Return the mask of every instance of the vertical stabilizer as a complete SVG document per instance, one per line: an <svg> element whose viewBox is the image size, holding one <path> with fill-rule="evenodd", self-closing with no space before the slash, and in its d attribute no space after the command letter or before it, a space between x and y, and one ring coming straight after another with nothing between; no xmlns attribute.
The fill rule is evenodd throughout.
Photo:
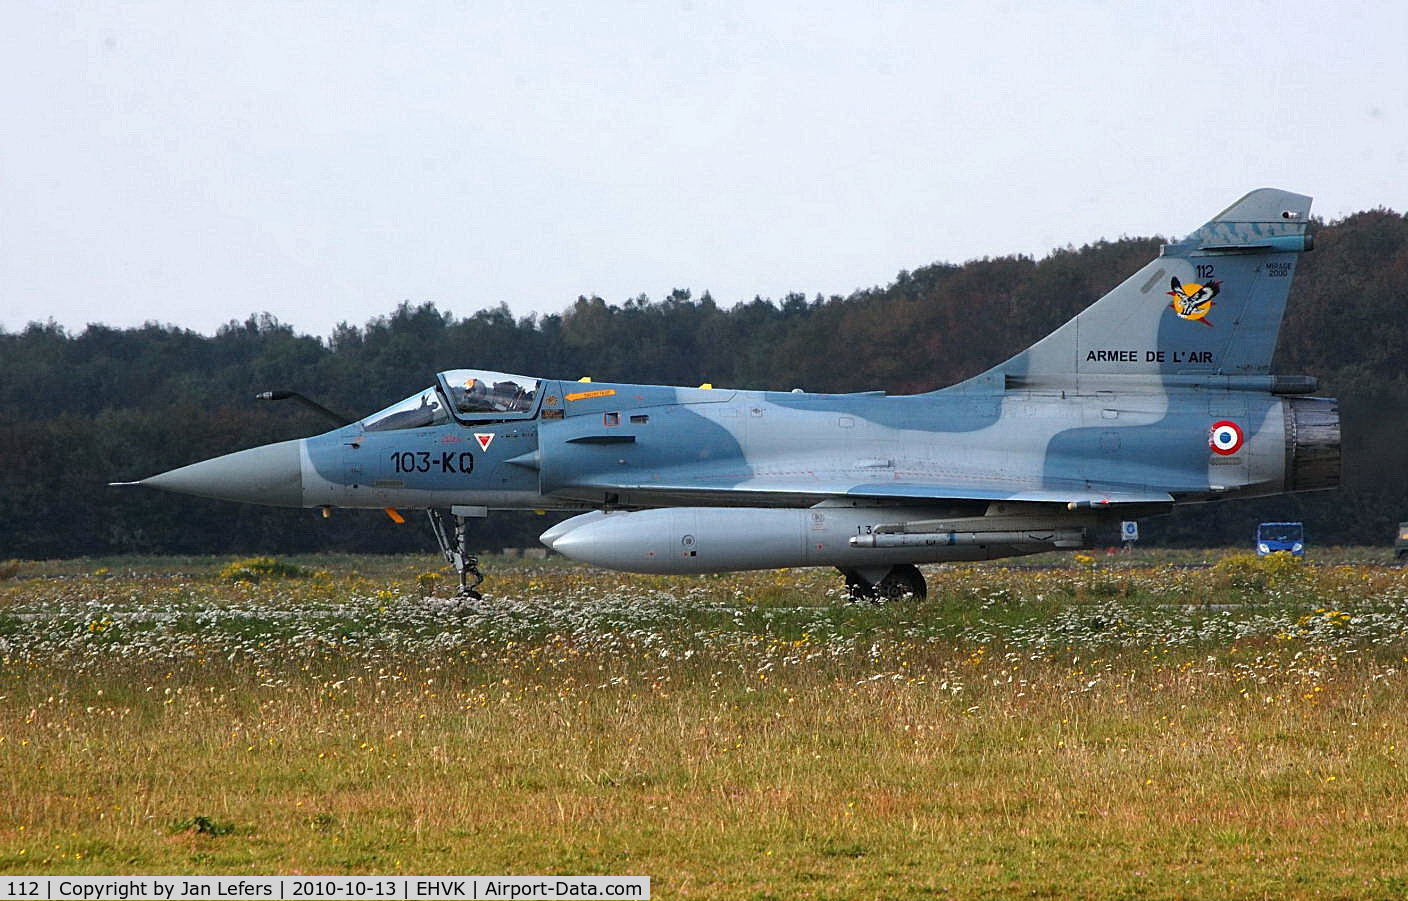
<svg viewBox="0 0 1408 901"><path fill-rule="evenodd" d="M1161 255L1050 335L991 371L1009 377L1076 381L1082 375L1268 375L1297 259L1312 246L1307 230L1311 197L1274 189L1258 189L1246 195L1182 241L1164 246Z"/></svg>

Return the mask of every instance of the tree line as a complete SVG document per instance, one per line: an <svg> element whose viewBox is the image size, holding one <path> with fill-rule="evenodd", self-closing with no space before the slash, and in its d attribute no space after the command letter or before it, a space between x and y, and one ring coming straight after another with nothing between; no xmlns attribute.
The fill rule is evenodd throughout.
<svg viewBox="0 0 1408 901"><path fill-rule="evenodd" d="M107 486L108 481L134 479L233 450L322 431L329 424L299 406L255 402L257 391L291 387L351 416L362 416L429 385L437 370L468 366L549 377L784 390L920 392L942 387L995 365L1060 325L1157 254L1160 238L1128 238L1057 250L1045 257L1009 256L902 271L891 284L830 297L795 295L724 306L680 288L655 301L643 295L620 303L582 296L560 314L515 317L502 304L460 317L429 302L406 303L362 325L339 323L325 339L298 333L266 313L230 321L211 336L164 324L120 329L94 324L74 334L51 322L35 322L17 332L0 331L0 557L43 557L137 552L412 551L433 546L425 528L393 524L381 513L340 511L324 522L315 512L262 508ZM1278 350L1276 372L1318 375L1322 393L1340 397L1344 432L1344 487L1332 492L1188 508L1143 524L1145 539L1172 544L1248 544L1254 524L1264 519L1304 519L1311 540L1321 543L1388 543L1394 523L1408 519L1408 318L1402 310L1408 277L1408 219L1386 209L1314 225L1316 249L1300 262ZM484 547L530 545L546 521L526 514L494 516L478 533Z"/></svg>

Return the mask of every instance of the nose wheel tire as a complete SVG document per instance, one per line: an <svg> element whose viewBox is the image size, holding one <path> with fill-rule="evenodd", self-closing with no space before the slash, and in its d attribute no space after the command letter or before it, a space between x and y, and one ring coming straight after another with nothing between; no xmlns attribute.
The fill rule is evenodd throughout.
<svg viewBox="0 0 1408 901"><path fill-rule="evenodd" d="M922 572L913 564L894 565L882 576L873 582L858 570L848 569L841 570L845 580L847 594L854 600L875 603L881 603L908 598L923 600L927 597L927 585Z"/></svg>

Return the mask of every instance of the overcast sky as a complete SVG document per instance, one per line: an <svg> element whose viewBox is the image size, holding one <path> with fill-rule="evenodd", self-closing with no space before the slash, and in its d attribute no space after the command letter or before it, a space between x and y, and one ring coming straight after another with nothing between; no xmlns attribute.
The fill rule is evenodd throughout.
<svg viewBox="0 0 1408 901"><path fill-rule="evenodd" d="M1277 186L1316 196L1315 213L1331 218L1379 205L1408 211L1408 2L944 3L583 3L157 2L96 4L3 2L0 12L0 325L11 330L51 317L74 331L93 321L125 326L152 320L210 332L227 320L265 310L313 335L391 311L400 300L431 301L460 315L504 302L516 313L559 312L582 293L616 302L686 286L726 304L793 291L832 294L890 282L899 270L1131 235L1187 233L1252 187Z"/></svg>

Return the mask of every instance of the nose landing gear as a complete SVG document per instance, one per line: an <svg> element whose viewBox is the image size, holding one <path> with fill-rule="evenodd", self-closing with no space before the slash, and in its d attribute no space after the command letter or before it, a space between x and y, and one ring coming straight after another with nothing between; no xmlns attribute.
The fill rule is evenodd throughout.
<svg viewBox="0 0 1408 901"><path fill-rule="evenodd" d="M427 515L439 546L447 562L457 570L459 585L457 596L478 599L483 597L476 589L485 579L478 567L478 558L468 549L468 518L486 518L488 510L484 507L455 506L450 508L449 515L434 509L427 509ZM454 520L447 526L446 519Z"/></svg>

